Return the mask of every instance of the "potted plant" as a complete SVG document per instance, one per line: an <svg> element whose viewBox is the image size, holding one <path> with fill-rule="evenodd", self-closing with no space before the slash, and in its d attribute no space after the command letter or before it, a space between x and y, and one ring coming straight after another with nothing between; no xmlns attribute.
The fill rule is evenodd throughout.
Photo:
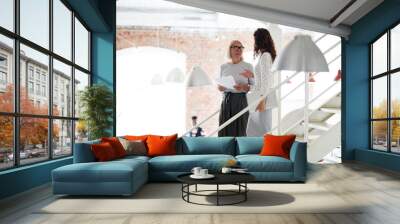
<svg viewBox="0 0 400 224"><path fill-rule="evenodd" d="M111 135L108 131L112 125L112 118L114 106L113 101L113 94L107 86L100 84L96 84L86 87L80 94L80 98L79 105L82 111L81 116L82 120L81 124L85 124L87 128L88 135L89 139L96 139Z"/></svg>

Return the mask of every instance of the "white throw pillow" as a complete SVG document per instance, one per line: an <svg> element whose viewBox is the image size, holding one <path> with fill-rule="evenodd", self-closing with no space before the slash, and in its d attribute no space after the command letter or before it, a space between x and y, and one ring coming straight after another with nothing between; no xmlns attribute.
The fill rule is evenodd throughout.
<svg viewBox="0 0 400 224"><path fill-rule="evenodd" d="M143 141L139 140L128 140L123 138L119 138L119 140L126 151L127 155L131 155L146 156L147 154L147 150L145 145Z"/></svg>

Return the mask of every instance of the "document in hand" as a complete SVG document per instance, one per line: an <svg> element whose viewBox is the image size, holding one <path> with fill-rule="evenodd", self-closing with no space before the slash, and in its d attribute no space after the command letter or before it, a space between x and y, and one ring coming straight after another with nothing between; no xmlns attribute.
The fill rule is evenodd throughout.
<svg viewBox="0 0 400 224"><path fill-rule="evenodd" d="M216 81L217 84L222 86L228 89L234 89L234 87L236 84L234 78L231 76L222 76L224 77L217 78Z"/></svg>

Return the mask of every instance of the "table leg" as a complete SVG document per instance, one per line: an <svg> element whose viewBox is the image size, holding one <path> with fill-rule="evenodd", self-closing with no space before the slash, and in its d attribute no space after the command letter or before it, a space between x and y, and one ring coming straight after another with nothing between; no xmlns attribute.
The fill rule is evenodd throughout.
<svg viewBox="0 0 400 224"><path fill-rule="evenodd" d="M219 184L217 184L217 206L219 206Z"/></svg>
<svg viewBox="0 0 400 224"><path fill-rule="evenodd" d="M187 187L187 193L188 191L187 196L187 201L190 202L189 198L190 192L190 184L188 184Z"/></svg>
<svg viewBox="0 0 400 224"><path fill-rule="evenodd" d="M181 189L182 199L184 199L184 185L182 182Z"/></svg>
<svg viewBox="0 0 400 224"><path fill-rule="evenodd" d="M197 184L195 184L195 192L197 192L198 191Z"/></svg>
<svg viewBox="0 0 400 224"><path fill-rule="evenodd" d="M247 191L248 193L247 185L247 181L245 184L245 201L247 201Z"/></svg>

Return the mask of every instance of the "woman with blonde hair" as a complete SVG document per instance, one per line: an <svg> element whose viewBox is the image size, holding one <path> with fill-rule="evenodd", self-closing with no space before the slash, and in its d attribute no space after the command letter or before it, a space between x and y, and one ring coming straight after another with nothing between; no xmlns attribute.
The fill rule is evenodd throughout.
<svg viewBox="0 0 400 224"><path fill-rule="evenodd" d="M254 78L256 84L249 90L256 93L257 98L264 96L274 88L274 74L271 70L272 64L276 57L276 52L273 40L268 30L264 28L259 28L254 33L254 55L257 59L254 75L252 71L248 70L241 74L244 78ZM273 90L268 96L257 105L256 112L250 115L250 119L247 125L247 131L246 129L247 136L262 136L267 132L271 130L272 122L272 109L278 106L276 93Z"/></svg>
<svg viewBox="0 0 400 224"><path fill-rule="evenodd" d="M253 69L251 64L243 61L243 51L244 47L240 41L235 40L230 43L228 51L228 56L231 61L221 65L220 72L220 77L232 76L236 84L232 90L222 86L218 86L219 91L223 92L223 98L219 118L219 124L220 126L243 109L248 106L246 95L250 88L250 85L254 84L253 78L244 77L241 73L248 71L252 72ZM227 126L218 132L218 136L246 136L246 130L248 119L248 113L245 113Z"/></svg>

